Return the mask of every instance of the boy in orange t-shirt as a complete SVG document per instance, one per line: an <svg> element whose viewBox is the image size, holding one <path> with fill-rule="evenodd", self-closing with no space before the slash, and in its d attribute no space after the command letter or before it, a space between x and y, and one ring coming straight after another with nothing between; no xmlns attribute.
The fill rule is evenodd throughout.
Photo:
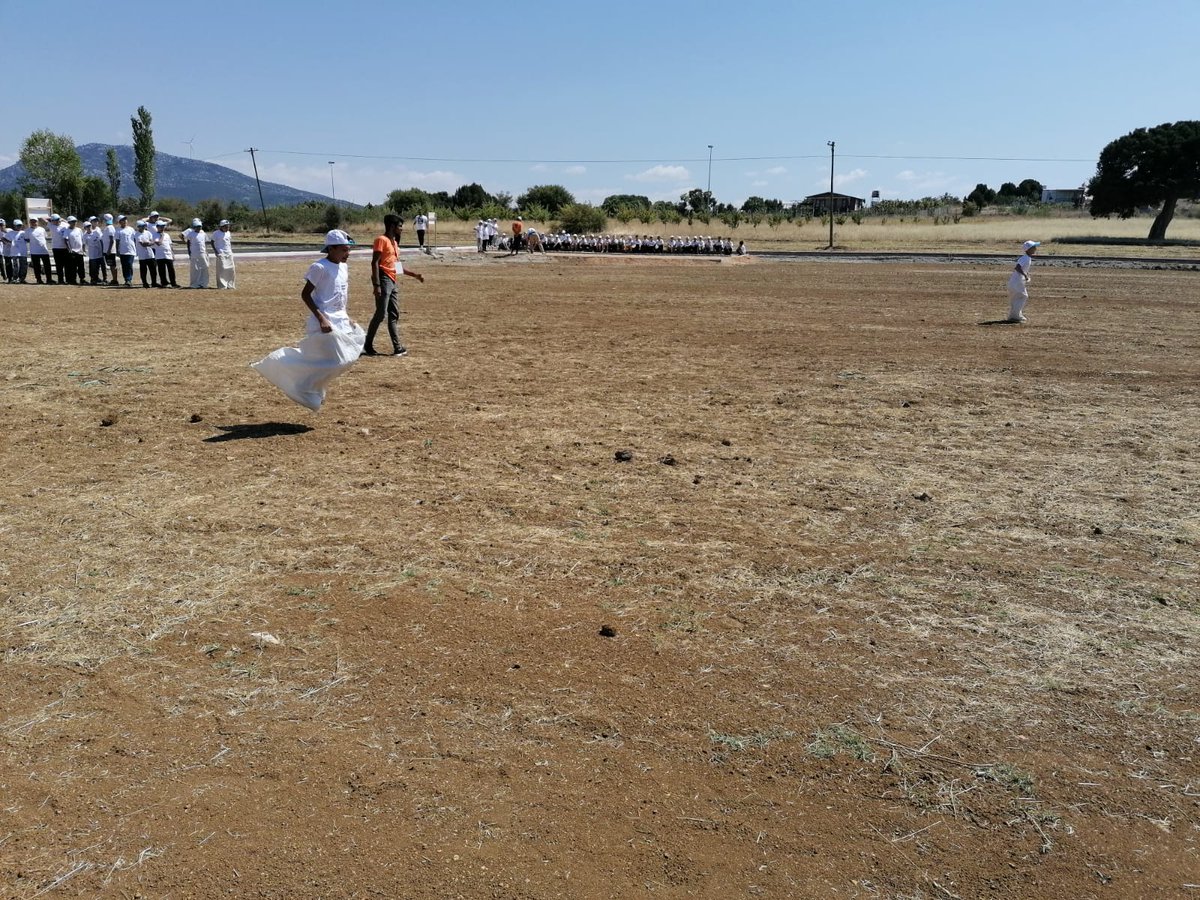
<svg viewBox="0 0 1200 900"><path fill-rule="evenodd" d="M407 355L407 348L401 343L398 329L399 309L397 282L400 274L408 275L423 283L423 275L405 269L399 258L398 242L402 235L403 221L397 214L387 214L384 219L384 234L376 238L373 244L371 266L371 278L376 307L366 334L363 356L379 356L373 347L373 340L378 329L386 317L389 335L393 346L393 355L398 358Z"/></svg>

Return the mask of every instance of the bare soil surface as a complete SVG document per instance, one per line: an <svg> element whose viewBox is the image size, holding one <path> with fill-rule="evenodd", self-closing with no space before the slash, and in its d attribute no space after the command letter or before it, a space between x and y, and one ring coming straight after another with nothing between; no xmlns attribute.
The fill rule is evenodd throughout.
<svg viewBox="0 0 1200 900"><path fill-rule="evenodd" d="M1200 558L1200 274L1184 271L1035 267L1026 326L1002 325L1008 266L579 258L475 259L413 260L427 282L403 281L405 358L364 359L334 385L319 415L294 405L246 366L301 334L303 260L242 262L236 292L0 286L3 328L0 524L0 893L7 897L663 897L1054 898L1200 896ZM371 312L367 268L353 260L351 305L364 326Z"/></svg>

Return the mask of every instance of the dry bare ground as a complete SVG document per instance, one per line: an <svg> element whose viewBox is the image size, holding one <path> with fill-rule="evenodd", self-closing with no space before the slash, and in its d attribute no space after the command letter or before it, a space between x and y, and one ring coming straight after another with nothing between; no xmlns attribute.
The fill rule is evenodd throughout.
<svg viewBox="0 0 1200 900"><path fill-rule="evenodd" d="M246 366L299 333L301 261L242 261L237 293L0 286L4 325L0 607L0 883L6 896L281 897L1200 897L1200 708L1197 703L1200 273L1037 267L1027 326L984 325L1005 313L1004 267L556 258L482 261L472 257L420 262L427 284L404 283L407 359L365 359L336 385L320 415L293 405ZM364 265L354 261L352 306L365 321L369 296Z"/></svg>

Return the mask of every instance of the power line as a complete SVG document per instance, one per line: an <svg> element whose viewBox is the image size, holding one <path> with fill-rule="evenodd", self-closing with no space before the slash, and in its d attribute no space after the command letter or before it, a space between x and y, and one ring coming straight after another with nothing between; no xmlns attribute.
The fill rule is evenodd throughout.
<svg viewBox="0 0 1200 900"><path fill-rule="evenodd" d="M551 164L568 165L706 163L708 157L572 159L433 157L420 156L380 155L270 149L261 149L257 152L298 156L353 159L411 162L494 164ZM862 154L843 153L843 158L857 159L948 161L978 161L1068 163L1094 163L1096 158L967 156L910 154L906 155ZM714 162L743 162L812 160L824 158L824 154L713 157ZM243 150L206 158L212 160L239 154Z"/></svg>

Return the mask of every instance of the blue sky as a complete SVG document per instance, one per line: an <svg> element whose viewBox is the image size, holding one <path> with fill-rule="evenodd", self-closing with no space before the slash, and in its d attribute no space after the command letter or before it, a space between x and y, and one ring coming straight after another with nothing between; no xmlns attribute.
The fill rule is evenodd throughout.
<svg viewBox="0 0 1200 900"><path fill-rule="evenodd" d="M76 142L131 143L129 119L140 104L151 110L157 149L250 171L248 147L255 146L263 178L330 194L360 203L379 202L395 187L451 190L469 181L517 194L534 184L562 184L586 202L623 192L667 200L710 182L717 200L739 204L752 194L789 201L829 188L829 141L836 141L836 189L859 196L922 197L1033 177L1050 187L1075 187L1092 175L1103 145L1137 127L1200 117L1200 66L1195 63L1200 1L1010 3L933 0L764 3L757 0L628 2L488 3L249 2L210 5L228 10L228 34L219 34L214 16L194 6L153 5L137 16L84 13L52 31L59 68L50 69L41 41L6 40L5 67L22 78L40 68L40 101L25 84L5 107L0 166L16 161L22 139L39 127L70 135Z"/></svg>

